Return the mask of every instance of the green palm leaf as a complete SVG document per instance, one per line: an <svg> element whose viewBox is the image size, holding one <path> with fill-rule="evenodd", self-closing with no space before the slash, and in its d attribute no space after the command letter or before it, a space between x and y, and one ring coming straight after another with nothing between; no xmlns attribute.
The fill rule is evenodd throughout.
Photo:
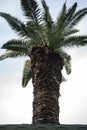
<svg viewBox="0 0 87 130"><path fill-rule="evenodd" d="M63 6L62 10L58 18L57 17L56 28L58 32L59 35L59 31L62 35L62 31L63 31L65 27L65 23L66 11L66 3L64 3Z"/></svg>
<svg viewBox="0 0 87 130"><path fill-rule="evenodd" d="M26 87L26 86L31 78L32 74L31 73L30 64L30 60L27 60L25 63L23 72L22 81L22 86L25 87Z"/></svg>
<svg viewBox="0 0 87 130"><path fill-rule="evenodd" d="M68 9L66 16L65 24L66 23L68 23L69 25L70 20L71 20L73 15L74 15L75 12L77 7L77 3L74 3L72 7Z"/></svg>
<svg viewBox="0 0 87 130"><path fill-rule="evenodd" d="M55 49L55 48L60 46L62 42L64 37L63 34L65 28L65 24L66 10L66 3L64 3L63 6L62 10L58 18L57 19L57 20L53 29L52 39L51 46L52 47Z"/></svg>
<svg viewBox="0 0 87 130"><path fill-rule="evenodd" d="M24 26L25 26L21 21L14 17L9 14L0 12L0 16L6 19L9 24L13 30L14 30L20 35L23 37L27 35L26 31L24 30Z"/></svg>
<svg viewBox="0 0 87 130"><path fill-rule="evenodd" d="M76 12L73 16L69 24L69 27L72 27L78 24L78 21L79 23L82 19L87 13L87 8L83 8L85 9L82 9Z"/></svg>
<svg viewBox="0 0 87 130"><path fill-rule="evenodd" d="M41 0L44 11L43 14L43 18L46 30L46 32L45 30L47 37L46 35L47 39L46 41L45 41L48 46L50 42L51 45L52 39L51 40L52 36L53 24L54 24L52 18L50 14L49 9L45 1L46 0ZM49 42L48 43L48 41L49 41Z"/></svg>
<svg viewBox="0 0 87 130"><path fill-rule="evenodd" d="M64 66L67 73L68 74L72 73L71 72L71 56L67 54L64 50L60 49L58 50L57 50L61 55L63 57L64 61Z"/></svg>
<svg viewBox="0 0 87 130"><path fill-rule="evenodd" d="M48 29L52 29L53 21L50 14L49 9L45 1L46 0L41 0L42 4L44 9L43 18L48 28Z"/></svg>
<svg viewBox="0 0 87 130"><path fill-rule="evenodd" d="M67 73L68 74L72 73L71 72L71 60L64 59L64 66Z"/></svg>
<svg viewBox="0 0 87 130"><path fill-rule="evenodd" d="M0 60L4 60L4 59L8 58L12 57L10 58L14 58L26 56L28 55L24 55L26 54L22 52L22 53L15 51L6 51L6 53L0 56Z"/></svg>
<svg viewBox="0 0 87 130"><path fill-rule="evenodd" d="M32 32L33 30L33 33L31 33L32 36L31 35L32 39L34 39L37 41L34 43L38 44L37 43L45 44L44 36L44 32L43 29L44 31L42 24L43 20L41 14L41 10L38 5L38 3L34 0L21 0L22 11L23 10L24 11L24 15L28 17L29 20L27 28L28 26L29 30L28 33L31 31ZM31 21L33 25L33 29L31 30L31 26L30 28L29 23L31 23Z"/></svg>
<svg viewBox="0 0 87 130"><path fill-rule="evenodd" d="M75 33L79 32L79 30L77 29L68 29L64 31L64 36L66 37Z"/></svg>
<svg viewBox="0 0 87 130"><path fill-rule="evenodd" d="M87 45L87 36L72 36L70 37L65 39L64 43L61 45L64 47L70 47L77 46L75 47Z"/></svg>
<svg viewBox="0 0 87 130"><path fill-rule="evenodd" d="M28 54L28 50L31 48L29 48L30 46L27 42L20 40L11 40L7 42L2 46L2 49L5 49L19 52L24 53L27 55Z"/></svg>
<svg viewBox="0 0 87 130"><path fill-rule="evenodd" d="M41 20L40 15L40 10L36 1L34 0L21 0L22 11L23 9L24 13L25 17L26 16L31 20L32 20L37 26L40 21Z"/></svg>
<svg viewBox="0 0 87 130"><path fill-rule="evenodd" d="M38 28L38 30L35 24L32 22L30 21L26 23L26 25L27 31L31 38L33 44L34 43L36 45L38 45L43 42L41 42L42 40L41 30L42 31L41 29L43 28L40 24Z"/></svg>

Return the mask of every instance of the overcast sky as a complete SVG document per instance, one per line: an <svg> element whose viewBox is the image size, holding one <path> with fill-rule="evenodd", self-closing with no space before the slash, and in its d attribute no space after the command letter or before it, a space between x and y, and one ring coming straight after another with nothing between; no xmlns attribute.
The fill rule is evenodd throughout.
<svg viewBox="0 0 87 130"><path fill-rule="evenodd" d="M0 62L0 124L31 123L32 121L32 111L33 91L33 87L31 81L26 88L22 88L21 83L22 73L24 62L26 59L23 58L11 59L10 58ZM65 124L87 124L87 46L79 48L74 48L70 50L68 48L67 52L71 55L72 59L72 72L68 77L63 69L63 75L67 78L67 82L62 83L60 91L61 95L60 100L60 123ZM21 11L20 4L20 0L0 0L0 11L9 13L18 18L24 21L26 17L23 17L23 12ZM18 38L16 34L10 28L6 21L2 18L0 18L0 47L7 41L11 39ZM60 11L65 0L46 0L50 8L50 11L54 20L58 15L59 11ZM80 34L86 34L87 36L87 16L79 23L77 28L80 29ZM87 0L67 0L67 6L70 7L73 3L77 1L78 5L78 9L82 8L87 7ZM0 50L0 55L5 51ZM40 4L41 6L40 0L37 0Z"/></svg>

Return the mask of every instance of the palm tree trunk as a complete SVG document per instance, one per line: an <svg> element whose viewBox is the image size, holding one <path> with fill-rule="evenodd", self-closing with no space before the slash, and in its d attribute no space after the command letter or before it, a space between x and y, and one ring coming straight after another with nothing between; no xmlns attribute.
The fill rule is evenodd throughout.
<svg viewBox="0 0 87 130"><path fill-rule="evenodd" d="M33 122L34 124L41 123L45 123L43 124L50 123L59 124L59 104L58 99L60 94L59 93L60 85L62 78L61 69L62 71L63 65L63 58L57 53L52 50L52 49L44 47L33 47L31 52L30 55L31 61L32 79L33 84L34 88L34 93L33 110Z"/></svg>

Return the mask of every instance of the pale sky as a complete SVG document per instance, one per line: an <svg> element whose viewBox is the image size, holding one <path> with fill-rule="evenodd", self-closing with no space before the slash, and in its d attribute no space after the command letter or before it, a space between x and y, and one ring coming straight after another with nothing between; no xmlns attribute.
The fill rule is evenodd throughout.
<svg viewBox="0 0 87 130"><path fill-rule="evenodd" d="M32 121L32 111L33 91L33 87L31 81L26 88L22 88L21 83L22 73L24 62L26 59L23 58L11 59L10 58L0 62L0 124L14 124L29 123L29 125ZM87 124L87 77L87 53L87 46L76 49L78 48L76 48L65 50L71 55L72 59L72 73L68 77L63 69L63 74L66 78L68 82L62 82L60 90L61 96L59 100L60 102L60 123L63 124ZM14 16L17 17L22 20L25 21L25 17L23 17L23 13L20 8L20 0L0 0L0 11L9 13ZM18 38L16 34L12 31L7 23L4 19L0 17L0 47L7 41L11 39ZM59 11L60 11L62 6L65 1L66 0L46 0L50 8L50 11L54 20L58 15ZM69 7L75 2L79 3L78 4L78 9L82 8L87 7L87 0L67 0L67 6ZM80 29L80 34L86 34L87 36L87 16L85 16L83 20L79 23L78 27L76 27ZM5 51L0 50L0 54L1 54ZM40 0L36 0L39 2L40 4Z"/></svg>

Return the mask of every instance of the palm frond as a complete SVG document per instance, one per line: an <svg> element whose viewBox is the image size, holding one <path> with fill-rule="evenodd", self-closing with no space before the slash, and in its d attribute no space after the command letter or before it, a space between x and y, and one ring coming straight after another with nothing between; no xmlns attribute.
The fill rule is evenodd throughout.
<svg viewBox="0 0 87 130"><path fill-rule="evenodd" d="M64 3L63 6L62 10L58 18L57 19L56 27L60 32L62 28L62 31L64 26L65 28L64 22L65 24L66 11L66 3Z"/></svg>
<svg viewBox="0 0 87 130"><path fill-rule="evenodd" d="M77 3L75 2L71 8L69 8L66 14L66 21L65 19L66 24L70 22L69 21L73 18L71 17L73 16L75 12L77 7Z"/></svg>
<svg viewBox="0 0 87 130"><path fill-rule="evenodd" d="M56 51L61 55L64 60L64 66L67 73L68 74L72 73L71 72L71 56L66 53L63 49L57 49Z"/></svg>
<svg viewBox="0 0 87 130"><path fill-rule="evenodd" d="M21 40L9 40L11 41L7 41L2 47L2 49L5 49L19 52L24 53L27 55L30 48L28 47L31 47L29 43Z"/></svg>
<svg viewBox="0 0 87 130"><path fill-rule="evenodd" d="M28 55L24 55L26 54L22 52L22 53L15 51L8 51L7 49L6 53L1 55L0 57L0 61L5 59L8 58L14 58L26 56Z"/></svg>
<svg viewBox="0 0 87 130"><path fill-rule="evenodd" d="M63 38L63 34L65 27L65 23L66 9L66 3L64 3L63 6L62 10L58 18L57 19L56 23L55 24L54 31L53 29L53 33L52 36L53 34L52 39L53 37L52 41L54 42L51 42L51 46L54 48L59 47L62 42L64 37Z"/></svg>
<svg viewBox="0 0 87 130"><path fill-rule="evenodd" d="M41 19L40 16L40 11L41 11L38 6L37 2L34 0L21 0L22 11L23 9L24 13L25 17L26 16L31 20L37 25L38 25Z"/></svg>
<svg viewBox="0 0 87 130"><path fill-rule="evenodd" d="M47 37L46 35L47 39L46 40L47 45L50 45L48 44L52 42L52 41L51 37L52 39L52 34L54 22L53 21L49 11L49 8L46 3L45 0L41 0L44 11L43 14L43 20L45 24L46 32Z"/></svg>
<svg viewBox="0 0 87 130"><path fill-rule="evenodd" d="M72 73L71 72L71 60L64 59L64 66L67 73L68 74Z"/></svg>
<svg viewBox="0 0 87 130"><path fill-rule="evenodd" d="M23 27L25 26L21 21L14 17L9 14L0 12L0 16L4 18L6 19L4 20L8 20L7 21L13 30L15 30L20 36L25 37L27 34Z"/></svg>
<svg viewBox="0 0 87 130"><path fill-rule="evenodd" d="M68 29L64 31L64 33L65 37L73 34L79 32L79 30L77 29Z"/></svg>
<svg viewBox="0 0 87 130"><path fill-rule="evenodd" d="M48 29L52 29L53 21L49 11L49 8L46 3L45 0L41 0L44 10L43 18L48 28Z"/></svg>
<svg viewBox="0 0 87 130"><path fill-rule="evenodd" d="M26 87L26 86L31 78L32 75L30 67L30 60L27 60L25 63L23 72L22 81L22 86L25 87Z"/></svg>
<svg viewBox="0 0 87 130"><path fill-rule="evenodd" d="M71 26L69 26L73 16L75 13L77 7L77 3L76 2L71 6L73 7L69 8L66 14L65 21L65 27L64 32L64 36L71 35L75 33L79 32L79 30L71 28L69 27Z"/></svg>
<svg viewBox="0 0 87 130"><path fill-rule="evenodd" d="M61 45L64 47L71 47L76 46L76 47L80 46L84 46L87 45L87 36L72 36L70 37L65 39L64 43Z"/></svg>
<svg viewBox="0 0 87 130"><path fill-rule="evenodd" d="M41 26L43 21L41 14L41 10L38 5L38 3L34 0L21 0L21 5L24 12L25 13L23 14L29 18L29 22L32 22L35 28L34 29L36 28L36 31L35 29L33 34L31 33L32 36L34 36L34 38L32 37L34 40L36 38L37 43L39 43L40 43L40 39L42 44L46 43L45 42L44 37L43 33L44 35L43 30L43 26ZM39 38L39 42L37 40L37 38ZM29 31L28 32L29 34Z"/></svg>
<svg viewBox="0 0 87 130"><path fill-rule="evenodd" d="M37 45L43 42L41 42L42 38L41 32L42 30L40 29L44 28L40 25L38 29L37 28L33 22L30 21L26 23L26 26L28 34L31 36L31 40L36 44L34 45Z"/></svg>
<svg viewBox="0 0 87 130"><path fill-rule="evenodd" d="M87 8L83 8L85 9L82 9L76 12L73 16L69 24L70 29L71 28L76 25L78 24L78 21L79 23L82 19L87 13Z"/></svg>

